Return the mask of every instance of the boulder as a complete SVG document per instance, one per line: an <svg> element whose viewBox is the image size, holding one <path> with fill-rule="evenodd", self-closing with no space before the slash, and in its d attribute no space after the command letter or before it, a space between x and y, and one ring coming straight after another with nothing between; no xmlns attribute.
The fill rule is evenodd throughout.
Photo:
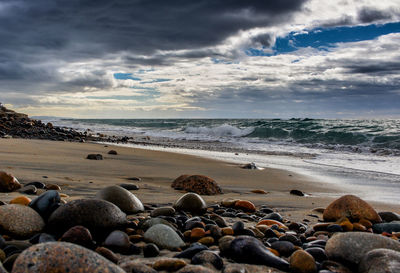
<svg viewBox="0 0 400 273"><path fill-rule="evenodd" d="M212 195L223 194L222 190L218 184L212 179L206 176L202 175L180 175L171 185L171 187L178 190L185 190L189 192L193 192L202 195Z"/></svg>
<svg viewBox="0 0 400 273"><path fill-rule="evenodd" d="M345 195L334 201L324 210L323 217L324 221L336 221L342 218L346 217L352 221L357 222L362 219L368 220L374 223L378 223L382 221L380 217L376 211L366 202L356 196L352 195Z"/></svg>
<svg viewBox="0 0 400 273"><path fill-rule="evenodd" d="M196 213L200 214L205 212L207 206L205 202L202 197L195 193L187 193L182 196L175 202L173 206L175 210L182 211L187 211L192 213Z"/></svg>
<svg viewBox="0 0 400 273"><path fill-rule="evenodd" d="M102 189L96 194L96 198L108 201L114 204L119 207L122 211L126 213L131 214L144 211L144 207L141 201L133 194L129 191L119 186L115 185L114 186L110 186Z"/></svg>
<svg viewBox="0 0 400 273"><path fill-rule="evenodd" d="M363 273L393 273L397 272L400 268L400 252L388 249L375 249L368 252L362 259L359 265L358 272Z"/></svg>

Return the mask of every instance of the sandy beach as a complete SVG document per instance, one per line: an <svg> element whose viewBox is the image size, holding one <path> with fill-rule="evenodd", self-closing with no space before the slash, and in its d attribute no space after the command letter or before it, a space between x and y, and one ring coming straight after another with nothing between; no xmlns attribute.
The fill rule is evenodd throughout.
<svg viewBox="0 0 400 273"><path fill-rule="evenodd" d="M145 204L172 204L183 192L176 191L170 187L173 180L183 174L200 174L212 177L222 188L225 194L213 196L203 196L208 204L218 203L225 198L230 198L248 200L253 202L257 205L267 205L283 214L299 221L305 218L315 222L315 218L307 216L314 207L325 207L337 196L342 194L340 189L312 178L281 170L274 169L252 170L242 169L239 165L192 156L173 153L90 143L60 142L54 141L17 139L0 139L0 169L13 174L23 184L35 181L58 184L62 189L61 193L67 194L70 200L85 197L90 198L94 196L98 190L106 186L124 183L133 183L139 186L140 190L132 192ZM374 208L378 211L389 211L400 212L400 205L394 205L382 203L372 203ZM104 159L99 161L87 160L86 156L91 153L98 153L103 155ZM15 193L0 193L1 200L8 201L21 194ZM306 197L301 197L289 194L291 189L298 189L310 195ZM250 193L255 189L265 190L269 194L262 194ZM112 149L116 150L119 155L110 155L106 154ZM133 181L129 179L138 177L141 181Z"/></svg>

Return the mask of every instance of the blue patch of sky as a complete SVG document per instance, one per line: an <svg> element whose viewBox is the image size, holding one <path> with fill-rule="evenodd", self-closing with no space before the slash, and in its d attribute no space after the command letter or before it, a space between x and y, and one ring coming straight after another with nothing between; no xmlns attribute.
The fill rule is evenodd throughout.
<svg viewBox="0 0 400 273"><path fill-rule="evenodd" d="M211 61L215 64L236 64L240 63L236 61L237 62L229 61L225 60L216 58L211 58Z"/></svg>
<svg viewBox="0 0 400 273"><path fill-rule="evenodd" d="M300 48L312 47L321 50L327 50L333 47L338 43L344 43L371 40L383 35L400 32L400 22L390 23L379 25L374 24L372 25L347 27L321 28L314 29L306 33L300 33L292 32L284 37L278 37L275 44L272 49L275 53L265 52L265 48L260 49L250 48L244 51L249 56L272 56L292 52L297 50Z"/></svg>
<svg viewBox="0 0 400 273"><path fill-rule="evenodd" d="M155 83L166 82L171 81L171 79L167 79L159 78L160 79L156 79L148 81L142 81L141 84Z"/></svg>
<svg viewBox="0 0 400 273"><path fill-rule="evenodd" d="M114 75L113 75L115 79L122 80L130 80L141 81L141 78L135 77L134 77L132 73L114 73Z"/></svg>

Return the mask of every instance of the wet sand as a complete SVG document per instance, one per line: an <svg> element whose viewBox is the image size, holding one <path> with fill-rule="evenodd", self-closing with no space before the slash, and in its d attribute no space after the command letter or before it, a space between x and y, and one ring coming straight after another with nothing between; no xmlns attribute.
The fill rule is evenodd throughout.
<svg viewBox="0 0 400 273"><path fill-rule="evenodd" d="M212 177L222 188L225 194L213 196L202 196L208 204L218 203L225 198L249 200L258 205L267 205L294 220L301 220L306 218L314 222L316 218L308 216L313 208L320 207L325 207L337 196L342 195L340 189L333 185L294 173L276 169L252 170L242 169L239 165L187 155L141 149L89 143L79 143L18 139L0 139L0 169L14 175L23 184L35 181L58 184L62 188L61 192L69 195L69 199L86 198L92 198L98 190L106 186L124 183L133 183L139 186L140 190L132 192L144 203L171 204L183 193L172 189L170 185L174 179L183 174L200 174ZM392 211L400 213L400 204L396 205L381 203L371 203L377 211ZM0 193L0 200L7 201L21 194L14 192L12 193ZM87 160L86 156L92 153L98 153L103 155L104 160ZM289 194L291 189L298 189L310 195L306 197L301 197ZM258 194L249 192L255 189L265 190L269 194ZM110 149L116 150L118 155L107 155ZM129 179L139 177L141 181L133 181Z"/></svg>

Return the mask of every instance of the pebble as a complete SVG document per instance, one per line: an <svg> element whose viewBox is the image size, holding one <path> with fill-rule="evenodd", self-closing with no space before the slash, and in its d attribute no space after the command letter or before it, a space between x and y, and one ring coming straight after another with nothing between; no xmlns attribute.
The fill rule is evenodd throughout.
<svg viewBox="0 0 400 273"><path fill-rule="evenodd" d="M137 184L129 183L122 183L124 184L120 184L119 186L129 191L134 190L139 190L139 186L135 185Z"/></svg>
<svg viewBox="0 0 400 273"><path fill-rule="evenodd" d="M375 249L368 252L362 259L357 270L362 273L394 273L399 272L400 266L400 252L388 249L382 249Z"/></svg>
<svg viewBox="0 0 400 273"><path fill-rule="evenodd" d="M13 268L16 260L20 255L20 253L16 253L7 257L3 263L4 268L9 272L15 273L14 272Z"/></svg>
<svg viewBox="0 0 400 273"><path fill-rule="evenodd" d="M161 208L157 208L152 211L151 211L150 215L151 217L166 216L173 216L175 213L175 209L172 207L159 207Z"/></svg>
<svg viewBox="0 0 400 273"><path fill-rule="evenodd" d="M281 222L283 222L284 219L283 218L279 213L273 212L271 213L270 213L266 215L261 219L264 220L268 219L272 220L275 220Z"/></svg>
<svg viewBox="0 0 400 273"><path fill-rule="evenodd" d="M273 254L258 240L252 237L248 236L237 236L230 244L230 248L228 253L230 254L231 258L238 262L271 266L281 270L288 271L289 267L288 262L278 257Z"/></svg>
<svg viewBox="0 0 400 273"><path fill-rule="evenodd" d="M18 192L31 195L35 195L37 192L37 187L36 187L33 185L25 185L25 186L18 190Z"/></svg>
<svg viewBox="0 0 400 273"><path fill-rule="evenodd" d="M176 258L183 258L190 259L196 254L204 250L208 250L208 247L202 244L196 243L195 243L190 246L190 247L179 253L174 256Z"/></svg>
<svg viewBox="0 0 400 273"><path fill-rule="evenodd" d="M103 247L97 247L94 251L107 259L112 262L116 264L117 264L119 259L117 255L113 252L107 248Z"/></svg>
<svg viewBox="0 0 400 273"><path fill-rule="evenodd" d="M215 253L215 252L207 250L204 250L196 254L192 257L191 262L192 264L201 265L205 265L210 264L215 268L218 270L221 270L224 264L220 256Z"/></svg>
<svg viewBox="0 0 400 273"><path fill-rule="evenodd" d="M139 262L132 260L120 264L120 266L125 272L138 273L157 273L157 271L151 267Z"/></svg>
<svg viewBox="0 0 400 273"><path fill-rule="evenodd" d="M21 205L13 204L11 205L0 206L0 228L4 233L17 238L27 238L41 232L45 225L45 224L41 216L35 211L29 207Z"/></svg>
<svg viewBox="0 0 400 273"><path fill-rule="evenodd" d="M203 266L195 265L187 265L180 270L176 272L179 273L215 273L215 271L209 268Z"/></svg>
<svg viewBox="0 0 400 273"><path fill-rule="evenodd" d="M288 241L276 241L271 244L271 248L277 250L279 254L283 256L288 257L295 251L295 247L294 244Z"/></svg>
<svg viewBox="0 0 400 273"><path fill-rule="evenodd" d="M99 235L116 229L126 224L127 223L126 216L117 206L107 201L95 199L77 199L69 202L61 206L53 212L48 221L48 225L50 229L57 233L62 233L74 226L81 225L89 229L92 235Z"/></svg>
<svg viewBox="0 0 400 273"><path fill-rule="evenodd" d="M92 248L94 245L91 233L90 232L87 228L78 225L71 228L67 231L61 236L60 241L68 242L80 245L88 248Z"/></svg>
<svg viewBox="0 0 400 273"><path fill-rule="evenodd" d="M25 196L19 196L15 198L10 201L10 204L17 204L27 206L31 201L31 199Z"/></svg>
<svg viewBox="0 0 400 273"><path fill-rule="evenodd" d="M182 196L174 203L173 207L178 211L185 211L198 214L203 214L206 210L207 206L205 202L201 196L195 193L187 193Z"/></svg>
<svg viewBox="0 0 400 273"><path fill-rule="evenodd" d="M86 159L93 160L103 160L103 156L100 154L88 154L86 158Z"/></svg>
<svg viewBox="0 0 400 273"><path fill-rule="evenodd" d="M180 269L185 266L186 266L187 263L184 260L175 258L165 258L157 261L153 264L153 268L158 271L164 270L169 271L176 271Z"/></svg>
<svg viewBox="0 0 400 273"><path fill-rule="evenodd" d="M245 200L240 200L236 201L234 206L236 209L240 209L246 212L254 212L256 211L256 207L255 206L252 202Z"/></svg>
<svg viewBox="0 0 400 273"><path fill-rule="evenodd" d="M45 189L48 190L52 190L61 191L61 187L59 185L53 184L48 184L50 183L46 184Z"/></svg>
<svg viewBox="0 0 400 273"><path fill-rule="evenodd" d="M372 227L374 233L384 233L382 232L393 233L400 232L400 221L391 221L393 222L386 223L374 224Z"/></svg>
<svg viewBox="0 0 400 273"><path fill-rule="evenodd" d="M3 171L0 171L0 192L11 192L20 189L22 186L16 178L10 174Z"/></svg>
<svg viewBox="0 0 400 273"><path fill-rule="evenodd" d="M160 224L156 224L148 229L144 234L144 239L157 245L158 247L172 250L183 247L185 244L182 240L180 236L170 227L166 225Z"/></svg>
<svg viewBox="0 0 400 273"><path fill-rule="evenodd" d="M122 211L126 213L131 214L144 211L144 207L141 201L133 194L127 190L119 186L115 185L114 186L110 186L102 189L96 194L96 198L108 201L114 204L119 207Z"/></svg>
<svg viewBox="0 0 400 273"><path fill-rule="evenodd" d="M384 248L391 249L396 251L400 251L400 242L394 240L383 236L369 233L361 232L348 232L346 233L337 233L327 241L325 248L326 253L328 258L336 260L344 260L350 263L357 264L359 263L366 253L374 249L380 248Z"/></svg>
<svg viewBox="0 0 400 273"><path fill-rule="evenodd" d="M117 151L113 150L111 150L107 153L110 155L117 155L118 154Z"/></svg>
<svg viewBox="0 0 400 273"><path fill-rule="evenodd" d="M110 249L115 252L128 255L130 253L131 243L129 239L129 237L126 233L119 230L114 230L114 231L110 233L107 237L104 242L105 247Z"/></svg>
<svg viewBox="0 0 400 273"><path fill-rule="evenodd" d="M357 221L361 219L366 219L374 223L378 223L382 222L381 218L375 210L366 202L356 196L352 195L345 195L334 201L324 210L323 217L324 221L335 221L339 220L344 217L346 217L353 221Z"/></svg>
<svg viewBox="0 0 400 273"><path fill-rule="evenodd" d="M290 265L290 269L292 272L303 273L313 273L317 272L317 266L314 259L312 255L303 250L297 250L290 256L289 261Z"/></svg>
<svg viewBox="0 0 400 273"><path fill-rule="evenodd" d="M312 255L317 262L321 262L328 259L328 258L326 254L324 249L320 247L310 247L306 249L305 250L305 251Z"/></svg>
<svg viewBox="0 0 400 273"><path fill-rule="evenodd" d="M26 184L25 183L25 187L29 186L33 186L37 188L38 189L45 189L46 185L44 183L36 181L32 182L30 182Z"/></svg>
<svg viewBox="0 0 400 273"><path fill-rule="evenodd" d="M144 257L157 257L160 253L160 251L156 244L150 243L149 244L145 244L147 245L143 248L143 251Z"/></svg>
<svg viewBox="0 0 400 273"><path fill-rule="evenodd" d="M383 221L384 222L400 221L400 215L398 213L390 212L380 212L378 213L381 218Z"/></svg>
<svg viewBox="0 0 400 273"><path fill-rule="evenodd" d="M302 191L294 189L290 191L290 194L300 196L305 196L305 195Z"/></svg>
<svg viewBox="0 0 400 273"><path fill-rule="evenodd" d="M51 243L38 244L31 247L22 252L15 261L13 268L12 273L35 272L98 272L121 273L125 272L119 267L95 252L83 247L73 244L65 242L49 242Z"/></svg>
<svg viewBox="0 0 400 273"><path fill-rule="evenodd" d="M44 220L47 220L53 211L54 212L60 205L61 199L59 193L54 190L50 190L43 193L32 201L32 202L28 205L42 216Z"/></svg>

